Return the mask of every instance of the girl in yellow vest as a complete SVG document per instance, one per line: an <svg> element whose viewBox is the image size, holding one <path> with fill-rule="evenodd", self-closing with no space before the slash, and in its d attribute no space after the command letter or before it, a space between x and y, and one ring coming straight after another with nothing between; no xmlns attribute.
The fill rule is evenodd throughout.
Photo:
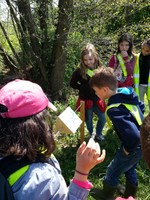
<svg viewBox="0 0 150 200"><path fill-rule="evenodd" d="M118 48L116 54L112 55L109 62L109 67L113 68L117 78L118 83L118 87L132 87L133 85L133 71L136 59L135 55L133 53L133 40L131 35L127 33L125 33L119 38L118 43Z"/></svg>
<svg viewBox="0 0 150 200"><path fill-rule="evenodd" d="M104 102L97 97L90 87L89 82L94 73L94 69L101 67L101 64L99 56L97 51L94 45L90 43L89 43L85 45L81 51L80 62L79 66L77 67L73 73L70 81L70 85L73 89L77 89L79 92L79 97L76 106L77 110L80 106L80 100L85 101L85 120L87 128L89 132L90 136L95 135L94 133L93 135L94 130L93 123L93 113L94 113L98 116L98 120L96 125L96 138L99 142L100 141L104 140L102 133L103 128L105 124L105 110L106 106Z"/></svg>
<svg viewBox="0 0 150 200"><path fill-rule="evenodd" d="M150 38L146 40L145 40L142 45L141 52L138 56L138 58L135 66L134 73L134 83L135 91L138 95L141 101L144 102L144 95L146 94L148 101L149 109L150 111Z"/></svg>

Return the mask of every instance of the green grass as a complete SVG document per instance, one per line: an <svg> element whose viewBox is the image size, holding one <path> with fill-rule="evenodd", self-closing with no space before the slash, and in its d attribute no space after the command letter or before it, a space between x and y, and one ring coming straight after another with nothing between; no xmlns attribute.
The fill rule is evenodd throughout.
<svg viewBox="0 0 150 200"><path fill-rule="evenodd" d="M63 134L59 134L56 139L57 146L55 154L57 158L59 161L62 171L62 173L68 185L74 174L76 152L80 144L79 142L80 138L80 134L79 130L74 134L69 134L71 135ZM101 187L102 185L102 179L106 172L106 170L107 166L113 158L116 152L116 151L120 144L120 142L115 132L109 129L108 130L107 123L104 128L103 133L105 136L105 141L100 144L101 148L102 149L106 149L106 158L104 162L98 165L93 169L91 171L89 176L89 180L93 183L94 187ZM143 159L141 159L137 167L137 172L139 183L139 188L137 194L137 200L150 200L149 186L150 184L150 171L147 166L147 165ZM89 137L86 127L85 128L85 141L88 141ZM124 185L125 183L125 179L123 175L121 178L120 176L120 180ZM59 106L57 102L57 106L61 108L61 111L57 111L61 113L63 109L67 107L68 105L63 108L63 105ZM145 116L146 116L148 112L148 108L146 105L146 109ZM88 200L92 200L93 199L89 194ZM94 124L96 121L96 116L94 119ZM74 109L72 105L70 106ZM147 102L145 102L146 104L147 106ZM74 101L73 104L74 106Z"/></svg>

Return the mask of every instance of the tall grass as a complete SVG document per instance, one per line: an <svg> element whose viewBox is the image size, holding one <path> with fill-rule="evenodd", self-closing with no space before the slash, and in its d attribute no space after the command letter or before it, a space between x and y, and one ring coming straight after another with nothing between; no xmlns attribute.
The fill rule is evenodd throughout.
<svg viewBox="0 0 150 200"><path fill-rule="evenodd" d="M56 138L57 148L55 154L60 163L61 169L62 169L62 173L68 185L74 174L75 164L76 152L80 144L79 141L80 137L80 133L79 130L74 134L67 135L65 134L59 134ZM116 151L120 144L120 142L115 132L115 131L110 130L106 124L104 128L103 133L105 136L105 141L104 141L100 143L101 149L106 149L106 158L104 162L98 165L93 169L91 171L89 176L89 180L93 183L94 187L101 187L102 185L102 179L106 172L106 169L108 165L113 158L116 152ZM137 167L137 172L139 183L139 185L137 195L137 200L150 200L150 188L149 190L150 182L150 171L147 166L147 165L143 159L141 159ZM56 106L60 108L60 114L67 106L71 106L75 111L75 101L74 99L71 95L68 101L63 107L63 105L59 105L58 101ZM86 127L85 128L85 141L88 141L89 137ZM120 178L120 182L125 185L125 177L123 176L121 177ZM148 111L148 107L146 106L146 109L145 115L147 115ZM89 195L88 200L93 200L92 196ZM95 116L94 120L94 124L96 122L97 118ZM146 105L148 104L146 100L145 100Z"/></svg>

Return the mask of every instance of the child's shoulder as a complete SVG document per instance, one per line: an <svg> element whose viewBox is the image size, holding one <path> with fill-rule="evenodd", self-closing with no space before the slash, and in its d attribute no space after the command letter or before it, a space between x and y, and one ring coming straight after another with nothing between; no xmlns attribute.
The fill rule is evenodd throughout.
<svg viewBox="0 0 150 200"><path fill-rule="evenodd" d="M133 52L135 53L132 53L132 56L136 57L141 55L141 52L137 53Z"/></svg>
<svg viewBox="0 0 150 200"><path fill-rule="evenodd" d="M74 70L73 74L76 74L77 75L81 73L81 71L80 67L78 67Z"/></svg>
<svg viewBox="0 0 150 200"><path fill-rule="evenodd" d="M110 57L110 59L115 59L116 58L116 54L112 54Z"/></svg>
<svg viewBox="0 0 150 200"><path fill-rule="evenodd" d="M110 67L114 67L114 65L118 64L118 60L117 59L116 54L114 54L110 57L109 66Z"/></svg>
<svg viewBox="0 0 150 200"><path fill-rule="evenodd" d="M45 193L52 193L52 195L57 192L56 189L60 187L60 181L59 181L61 178L61 183L64 188L66 187L65 181L57 169L52 165L48 163L42 163L38 162L40 163L32 163L29 168L27 172L15 183L12 187L13 192L18 191L17 196L21 198L17 198L20 199L27 199L27 195L29 198L29 199L33 199L33 196L37 198L34 199L38 199L39 195L39 191L41 191L40 195L41 199L45 198L43 197ZM26 195L25 191L29 191L28 192Z"/></svg>

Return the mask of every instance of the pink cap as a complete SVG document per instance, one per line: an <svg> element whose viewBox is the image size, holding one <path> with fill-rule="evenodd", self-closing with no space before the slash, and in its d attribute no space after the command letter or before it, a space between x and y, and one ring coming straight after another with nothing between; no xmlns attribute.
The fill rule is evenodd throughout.
<svg viewBox="0 0 150 200"><path fill-rule="evenodd" d="M136 200L134 198L130 196L131 197L126 198L118 197L114 200Z"/></svg>
<svg viewBox="0 0 150 200"><path fill-rule="evenodd" d="M48 107L55 111L57 110L55 106L50 102L49 101L47 97L44 93L41 87L37 84L29 81L16 79L15 81L12 81L7 84L3 87L1 88L0 93L0 115L4 118L17 118L31 116L38 113ZM5 110L2 105L6 106Z"/></svg>

